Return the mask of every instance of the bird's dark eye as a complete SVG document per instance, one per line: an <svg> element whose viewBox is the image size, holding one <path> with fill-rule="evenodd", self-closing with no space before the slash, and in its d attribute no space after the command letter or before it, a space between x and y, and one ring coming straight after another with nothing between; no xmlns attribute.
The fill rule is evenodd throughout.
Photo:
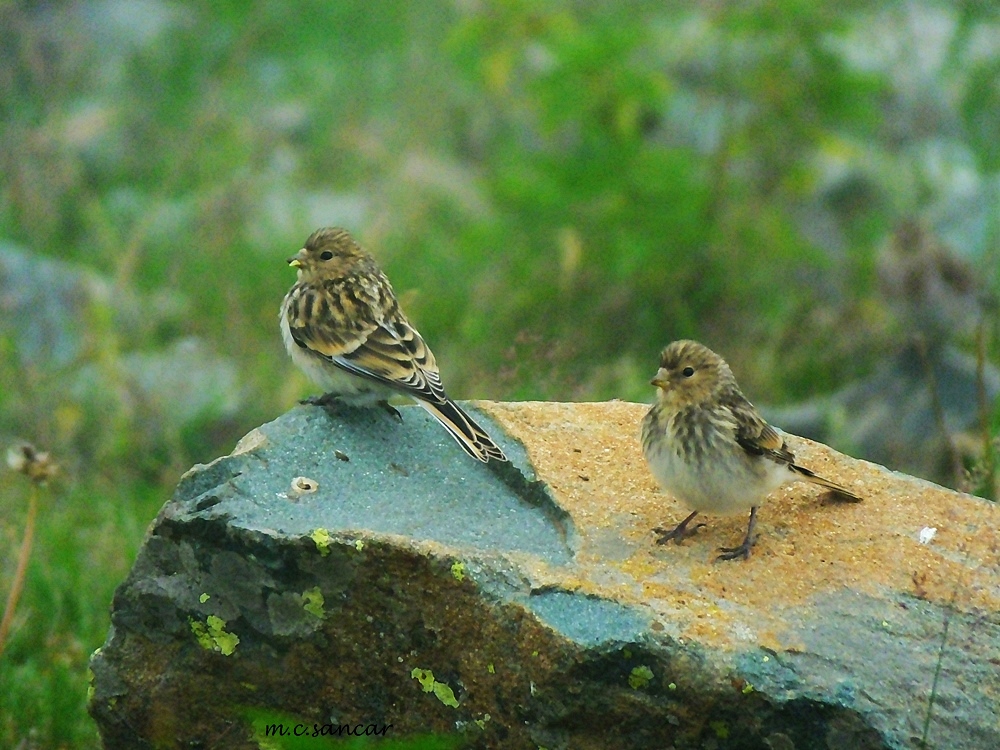
<svg viewBox="0 0 1000 750"><path fill-rule="evenodd" d="M333 255L334 254L330 251L323 251L320 256L321 260L326 261L332 259Z"/></svg>
<svg viewBox="0 0 1000 750"><path fill-rule="evenodd" d="M688 366L683 369L682 374L686 379L692 377L695 371L692 367Z"/></svg>

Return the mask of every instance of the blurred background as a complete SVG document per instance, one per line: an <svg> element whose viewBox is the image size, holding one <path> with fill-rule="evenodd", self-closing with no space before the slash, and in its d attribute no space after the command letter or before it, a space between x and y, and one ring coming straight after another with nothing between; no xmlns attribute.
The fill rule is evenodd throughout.
<svg viewBox="0 0 1000 750"><path fill-rule="evenodd" d="M30 440L57 460L62 472L39 496L37 528L24 586L0 666L0 748L97 747L96 733L85 713L87 658L106 636L113 588L125 577L148 525L186 468L230 451L240 436L316 391L287 361L277 330L277 307L295 275L284 263L319 225L346 226L380 259L409 315L433 347L452 395L456 398L650 401L659 349L675 338L698 338L728 359L746 392L776 424L850 453L994 499L998 374L997 278L1000 222L1000 8L982 2L629 2L507 0L172 2L168 0L0 1L0 441ZM15 574L31 489L23 476L0 471L0 594L5 598Z"/></svg>

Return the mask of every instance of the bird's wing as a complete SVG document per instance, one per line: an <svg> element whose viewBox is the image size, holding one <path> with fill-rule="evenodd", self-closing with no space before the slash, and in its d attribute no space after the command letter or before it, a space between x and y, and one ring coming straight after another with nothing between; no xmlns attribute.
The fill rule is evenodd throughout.
<svg viewBox="0 0 1000 750"><path fill-rule="evenodd" d="M391 297L373 298L353 307L357 296L320 294L316 289L294 289L287 300L285 311L291 336L296 345L324 358L343 370L415 398L449 431L467 453L480 461L507 460L503 452L477 423L446 395L433 354L421 336L405 318Z"/></svg>
<svg viewBox="0 0 1000 750"><path fill-rule="evenodd" d="M349 353L330 359L333 363L350 372L388 386L412 397L446 428L469 455L483 462L491 460L507 461L506 456L485 431L460 407L446 395L433 354L417 331L404 319L400 317L392 323L385 323L373 330L364 343Z"/></svg>
<svg viewBox="0 0 1000 750"><path fill-rule="evenodd" d="M405 319L399 318L392 322L383 322L371 331L365 339L353 350L330 360L335 364L353 373L396 389L419 400L444 404L448 399L444 390L434 356L418 332Z"/></svg>
<svg viewBox="0 0 1000 750"><path fill-rule="evenodd" d="M402 392L417 399L440 403L447 400L434 356L420 335L407 321L391 296L380 294L378 289L355 288L349 293L338 287L319 287L303 286L292 291L286 309L290 334L295 344L326 359L336 366L356 375Z"/></svg>
<svg viewBox="0 0 1000 750"><path fill-rule="evenodd" d="M752 404L741 396L727 403L737 422L737 441L748 453L765 457L785 466L801 479L829 489L852 501L861 501L861 497L843 486L817 475L812 471L795 463L794 454L788 449L784 440L760 415Z"/></svg>
<svg viewBox="0 0 1000 750"><path fill-rule="evenodd" d="M329 359L341 356L352 351L365 341L378 324L378 320L369 310L370 305L362 304L355 298L339 292L312 285L296 284L286 297L283 311L292 339L299 347Z"/></svg>
<svg viewBox="0 0 1000 750"><path fill-rule="evenodd" d="M794 456L787 448L784 440L760 415L756 408L741 395L737 394L732 397L727 404L736 421L736 440L748 453L764 456L780 463L790 464L794 463Z"/></svg>

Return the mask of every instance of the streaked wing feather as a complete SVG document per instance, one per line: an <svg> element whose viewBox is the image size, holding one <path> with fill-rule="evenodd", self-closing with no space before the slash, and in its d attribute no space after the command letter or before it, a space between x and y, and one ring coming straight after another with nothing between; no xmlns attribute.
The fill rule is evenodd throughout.
<svg viewBox="0 0 1000 750"><path fill-rule="evenodd" d="M391 325L380 325L368 337L363 344L350 353L331 361L350 372L389 386L414 398L442 424L469 455L483 462L493 459L503 461L507 460L503 452L477 423L446 395L433 354L418 332L403 319L398 319Z"/></svg>
<svg viewBox="0 0 1000 750"><path fill-rule="evenodd" d="M786 465L790 471L798 475L805 480L833 491L852 501L861 501L860 497L850 490L836 483L817 475L812 471L796 464L794 454L788 449L784 440L760 415L750 402L739 394L726 402L733 413L738 425L736 438L738 443L749 453L766 457L780 464Z"/></svg>
<svg viewBox="0 0 1000 750"><path fill-rule="evenodd" d="M417 331L405 321L397 321L392 327L381 325L374 329L360 346L339 358L334 363L401 391L419 400L442 403L447 400L434 357Z"/></svg>
<svg viewBox="0 0 1000 750"><path fill-rule="evenodd" d="M286 315L291 336L297 345L331 360L350 353L363 343L378 325L378 321L371 316L354 315L348 319L344 313L344 304L340 296L323 293L319 288L301 285L292 288L286 306Z"/></svg>
<svg viewBox="0 0 1000 750"><path fill-rule="evenodd" d="M390 293L378 286L368 289L355 284L349 294L344 286L334 285L319 287L302 285L291 290L287 304L287 316L292 339L297 345L325 358L333 364L353 374L400 391L417 399L441 403L447 400L434 357L421 336L400 313Z"/></svg>
<svg viewBox="0 0 1000 750"><path fill-rule="evenodd" d="M763 428L757 436L755 440L756 444L765 451L772 452L779 452L788 453L784 441L776 431L766 422L763 422Z"/></svg>
<svg viewBox="0 0 1000 750"><path fill-rule="evenodd" d="M754 406L739 393L727 403L737 422L736 440L748 453L765 456L780 463L790 464L794 462L794 456L787 448L784 440L760 415Z"/></svg>
<svg viewBox="0 0 1000 750"><path fill-rule="evenodd" d="M390 387L413 398L441 423L469 455L483 462L493 459L503 461L507 460L503 452L477 423L447 396L443 388L433 355L417 332L404 321L390 329L384 326L377 327L363 344L344 356L329 358L332 363L356 375Z"/></svg>

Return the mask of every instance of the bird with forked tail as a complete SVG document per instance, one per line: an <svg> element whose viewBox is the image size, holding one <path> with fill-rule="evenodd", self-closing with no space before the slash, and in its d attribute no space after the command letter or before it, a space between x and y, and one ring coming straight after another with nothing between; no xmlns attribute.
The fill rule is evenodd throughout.
<svg viewBox="0 0 1000 750"><path fill-rule="evenodd" d="M297 269L297 279L281 304L280 323L283 342L294 363L327 392L317 403L336 398L350 404L386 403L393 394L409 395L443 425L469 455L483 462L508 460L488 434L445 393L435 358L425 341L404 315L388 280L373 258L342 228L322 228L313 233L289 264Z"/></svg>

